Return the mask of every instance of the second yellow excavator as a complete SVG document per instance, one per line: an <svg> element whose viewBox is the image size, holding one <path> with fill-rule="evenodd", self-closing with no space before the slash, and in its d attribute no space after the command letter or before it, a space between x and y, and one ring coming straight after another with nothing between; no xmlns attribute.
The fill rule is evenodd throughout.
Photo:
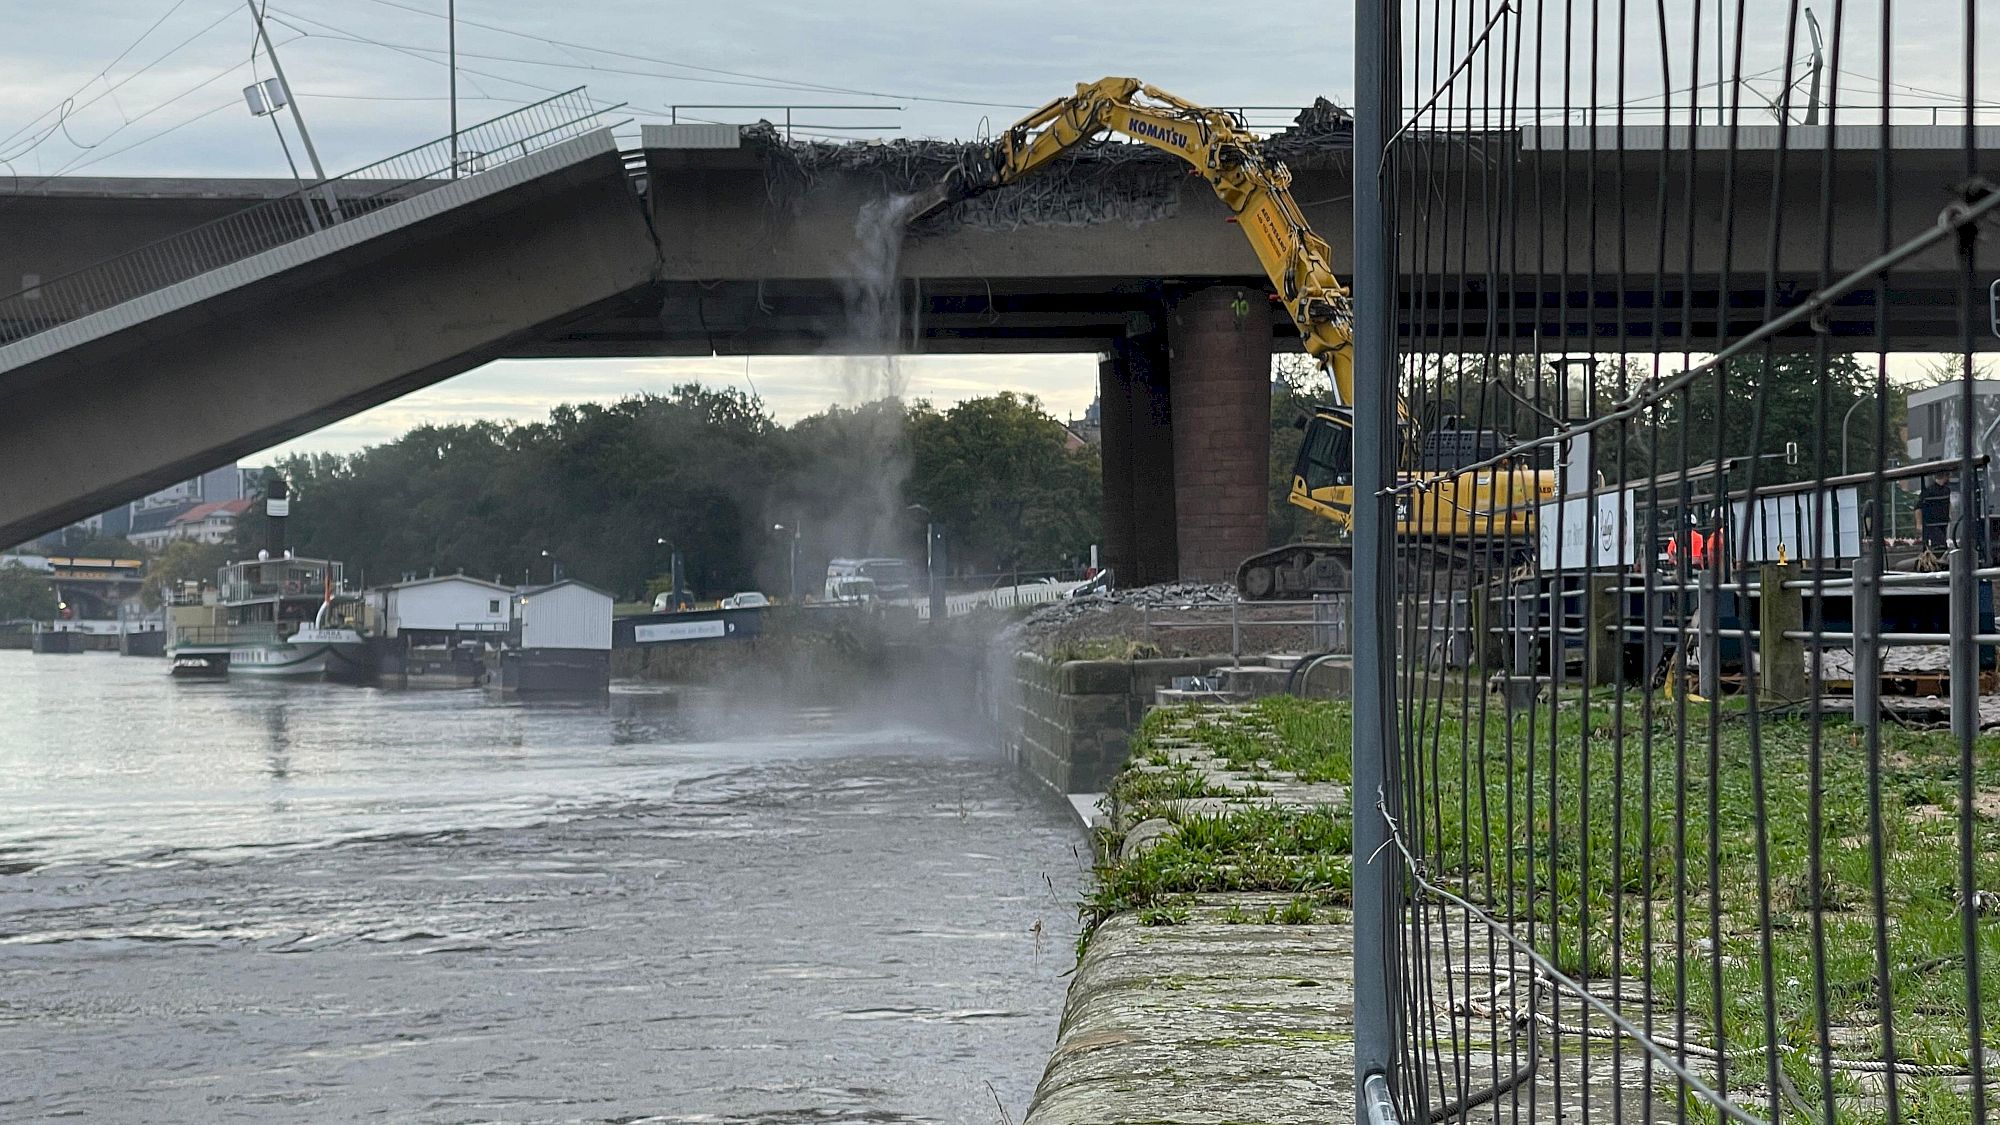
<svg viewBox="0 0 2000 1125"><path fill-rule="evenodd" d="M1357 391L1352 364L1350 295L1331 270L1329 245L1312 230L1289 190L1290 171L1262 152L1261 140L1234 114L1193 104L1132 78L1113 77L1078 86L1075 95L1054 100L1007 129L990 147L920 199L910 212L913 221L978 193L1000 188L1032 175L1069 149L1110 132L1173 154L1204 178L1241 228L1302 337L1304 348L1329 374L1335 401L1313 408L1293 473L1288 501L1331 521L1344 541L1353 523L1352 409ZM1421 482L1398 503L1396 535L1422 543L1459 565L1502 560L1510 550L1533 549L1535 505L1556 497L1556 473L1531 466L1456 472L1513 444L1494 430L1441 428L1421 435L1406 421L1399 480ZM1260 553L1241 563L1237 580L1240 595L1266 601L1349 589L1350 545L1338 541L1291 544ZM1396 393L1394 388L1370 388L1361 393Z"/></svg>

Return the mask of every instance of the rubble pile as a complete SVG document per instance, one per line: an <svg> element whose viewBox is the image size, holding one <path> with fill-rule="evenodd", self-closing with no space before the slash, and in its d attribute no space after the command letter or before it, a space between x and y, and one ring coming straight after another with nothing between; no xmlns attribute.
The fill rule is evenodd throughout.
<svg viewBox="0 0 2000 1125"><path fill-rule="evenodd" d="M912 226L914 233L942 232L960 228L1005 231L1032 226L1083 226L1110 222L1136 225L1171 217L1177 212L1188 175L1187 165L1177 157L1141 144L1093 141L1063 154L1031 178L960 202ZM786 140L770 122L744 128L743 142L763 156L768 199L781 207L794 208L826 178L874 179L884 195L914 194L953 177L979 173L990 157L991 141L961 142L918 138L864 143ZM1292 126L1263 140L1263 152L1296 167L1343 164L1352 151L1352 120L1348 112L1322 98L1299 114Z"/></svg>
<svg viewBox="0 0 2000 1125"><path fill-rule="evenodd" d="M999 644L1010 651L1044 651L1061 644L1114 639L1148 642L1161 640L1146 626L1147 611L1225 605L1234 597L1234 586L1222 583L1181 583L1177 582L1092 593L1041 606L1005 630L998 638Z"/></svg>
<svg viewBox="0 0 2000 1125"><path fill-rule="evenodd" d="M1119 589L1085 595L1044 606L1031 613L1023 622L1024 626L1053 625L1083 617L1106 614L1118 608L1157 609L1210 605L1225 605L1236 596L1232 585L1221 583L1167 583L1150 586Z"/></svg>

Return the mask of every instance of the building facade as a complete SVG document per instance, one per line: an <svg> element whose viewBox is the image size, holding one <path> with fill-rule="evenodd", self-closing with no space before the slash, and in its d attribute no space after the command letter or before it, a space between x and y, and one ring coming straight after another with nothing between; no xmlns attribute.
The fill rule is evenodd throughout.
<svg viewBox="0 0 2000 1125"><path fill-rule="evenodd" d="M372 623L382 636L405 639L416 644L444 642L459 634L505 634L512 628L515 591L510 587L460 574L406 580L367 591L366 599Z"/></svg>

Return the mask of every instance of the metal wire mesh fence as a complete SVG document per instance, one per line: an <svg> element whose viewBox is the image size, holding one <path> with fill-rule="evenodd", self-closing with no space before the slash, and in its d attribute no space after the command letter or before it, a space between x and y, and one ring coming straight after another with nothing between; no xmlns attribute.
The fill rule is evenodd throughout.
<svg viewBox="0 0 2000 1125"><path fill-rule="evenodd" d="M2000 390L1978 354L2000 347L1987 305L2000 187L2000 111L1979 96L2000 14L1974 2L1758 3L1416 0L1357 13L1355 769L1358 1057L1402 1120L1984 1121L1994 1107L1986 1048L2000 940L2000 685L1996 675L1993 455L2000 452Z"/></svg>
<svg viewBox="0 0 2000 1125"><path fill-rule="evenodd" d="M603 126L602 117L617 106L595 107L581 86L336 177L300 189L0 298L0 345L11 342L250 257L377 210L444 183L474 175Z"/></svg>

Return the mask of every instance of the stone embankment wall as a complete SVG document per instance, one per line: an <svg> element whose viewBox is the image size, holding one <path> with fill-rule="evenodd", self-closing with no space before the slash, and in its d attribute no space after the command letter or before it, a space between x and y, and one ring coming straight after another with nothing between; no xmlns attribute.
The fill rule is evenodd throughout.
<svg viewBox="0 0 2000 1125"><path fill-rule="evenodd" d="M1175 677L1201 675L1231 663L1227 656L1124 660L1052 661L1027 652L1013 656L1010 676L990 697L1004 748L1014 762L1044 784L1062 793L1101 793L1126 762L1131 738L1159 688L1170 687Z"/></svg>

